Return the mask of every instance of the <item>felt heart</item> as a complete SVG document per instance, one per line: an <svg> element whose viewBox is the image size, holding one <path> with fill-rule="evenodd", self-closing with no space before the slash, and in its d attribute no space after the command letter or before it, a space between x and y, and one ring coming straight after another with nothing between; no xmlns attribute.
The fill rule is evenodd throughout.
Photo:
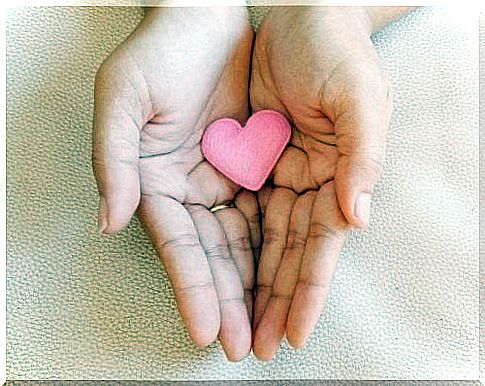
<svg viewBox="0 0 485 386"><path fill-rule="evenodd" d="M219 119L209 125L204 134L202 141L202 151L205 157L216 169L236 183L250 190L259 190L265 182L282 153L291 136L291 128L289 123L283 115L275 111L267 110L262 110L251 116L243 128L237 120L227 118Z"/></svg>

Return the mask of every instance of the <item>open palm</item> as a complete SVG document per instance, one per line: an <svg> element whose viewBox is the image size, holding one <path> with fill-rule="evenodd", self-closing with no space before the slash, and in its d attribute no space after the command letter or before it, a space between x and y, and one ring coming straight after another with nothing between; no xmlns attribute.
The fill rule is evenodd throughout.
<svg viewBox="0 0 485 386"><path fill-rule="evenodd" d="M113 234L126 226L138 206L140 216L161 257L172 283L181 315L194 342L202 346L212 342L218 335L229 359L236 360L243 358L251 348L251 330L252 290L254 279L253 249L259 245L258 205L255 196L228 180L203 159L200 146L203 130L213 121L222 117L231 117L244 123L247 117L248 71L252 33L243 10L183 9L166 8L151 10L141 24L127 40L113 52L100 69L96 79L93 151L94 166L99 185L101 229L106 234ZM237 205L221 210L213 210L234 200Z"/></svg>
<svg viewBox="0 0 485 386"><path fill-rule="evenodd" d="M269 109L277 110L286 115L293 125L292 139L273 172L273 186L260 192L261 206L264 210L264 240L261 257L258 264L257 287L254 314L254 353L261 359L272 359L285 333L290 344L297 347L303 346L322 312L341 249L349 226L366 227L369 221L370 197L381 170L384 155L386 131L390 112L390 101L387 82L382 73L377 55L369 38L370 32L357 7L355 12L329 7L276 7L271 10L258 32L254 50L251 86L251 103L254 110Z"/></svg>

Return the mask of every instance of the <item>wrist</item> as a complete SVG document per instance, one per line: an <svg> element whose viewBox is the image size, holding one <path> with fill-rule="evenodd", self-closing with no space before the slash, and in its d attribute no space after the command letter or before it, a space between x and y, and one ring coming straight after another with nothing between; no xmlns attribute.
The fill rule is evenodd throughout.
<svg viewBox="0 0 485 386"><path fill-rule="evenodd" d="M382 28L386 25L402 16L416 8L417 7L404 7L392 6L388 7L378 6L364 6L366 7L361 7L367 15L371 28L371 32L375 32Z"/></svg>
<svg viewBox="0 0 485 386"><path fill-rule="evenodd" d="M367 35L369 35L382 28L387 24L417 7L404 7L392 6L388 7L376 6L325 6L310 6L274 7L270 10L270 14L275 14L276 18L281 18L292 23L303 23L315 17L329 26L332 30L336 30L344 28L351 29L359 29Z"/></svg>
<svg viewBox="0 0 485 386"><path fill-rule="evenodd" d="M188 19L203 23L201 22L216 24L216 23L223 24L229 23L237 25L249 23L249 14L246 7L233 6L221 7L177 7L155 6L146 8L146 17L156 22L162 22L167 23L167 14L169 20L175 21L179 18Z"/></svg>
<svg viewBox="0 0 485 386"><path fill-rule="evenodd" d="M272 19L277 19L272 24L279 24L275 28L284 29L307 25L311 27L305 30L307 34L314 34L320 37L331 36L353 34L357 32L370 36L372 29L372 21L365 7L357 6L301 6L281 7L277 6L272 8L269 13L267 18Z"/></svg>
<svg viewBox="0 0 485 386"><path fill-rule="evenodd" d="M330 6L325 9L327 23L333 24L335 31L344 28L348 30L358 31L366 36L370 36L373 29L372 20L365 7L357 6L347 6L341 7Z"/></svg>
<svg viewBox="0 0 485 386"><path fill-rule="evenodd" d="M151 7L146 10L144 24L152 26L155 32L166 34L174 33L175 38L183 32L186 37L193 33L199 35L202 33L210 39L214 38L221 41L222 44L225 39L230 45L249 34L253 32L249 19L249 15L246 7Z"/></svg>

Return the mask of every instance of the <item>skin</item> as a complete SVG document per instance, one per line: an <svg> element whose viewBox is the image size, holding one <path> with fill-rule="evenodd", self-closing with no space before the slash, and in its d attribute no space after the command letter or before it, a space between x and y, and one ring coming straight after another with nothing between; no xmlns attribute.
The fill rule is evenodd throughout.
<svg viewBox="0 0 485 386"><path fill-rule="evenodd" d="M192 340L199 346L207 345L219 337L228 359L234 361L244 358L251 349L251 333L252 291L255 271L253 253L260 244L258 205L255 195L242 189L223 176L204 160L200 147L203 130L216 119L230 117L243 122L248 118L248 86L250 53L253 34L244 8L210 9L157 8L149 11L143 21L128 39L113 52L100 68L95 81L95 108L93 138L93 164L100 195L100 232L108 235L116 233L126 226L136 209L160 256L172 283L179 309ZM212 213L210 208L234 201L236 206Z"/></svg>
<svg viewBox="0 0 485 386"><path fill-rule="evenodd" d="M253 110L271 109L279 111L289 119L294 129L290 143L274 169L272 178L273 186L264 188L259 194L259 201L264 213L264 241L258 268L253 327L253 351L260 360L269 360L274 356L284 335L292 347L303 347L313 330L324 307L339 256L350 227L367 228L370 217L370 199L381 172L385 154L386 135L391 111L391 99L388 81L380 66L379 59L370 39L371 32L400 15L405 9L366 8L310 7L273 7L258 31L253 56L250 92Z"/></svg>
<svg viewBox="0 0 485 386"><path fill-rule="evenodd" d="M391 110L389 86L369 37L370 33L405 12L403 8L274 7L258 32L253 54L250 97L253 110L272 109L282 112L294 126L291 142L274 169L271 186L264 187L256 197L228 180L203 159L199 144L205 128L217 118L230 117L244 123L248 116L248 79L253 34L244 8L159 8L150 10L138 28L102 65L96 77L93 141L93 165L100 193L100 232L113 235L127 225L136 210L160 255L172 283L180 312L192 339L197 345L205 346L219 337L228 359L234 361L244 358L251 348L252 290L256 284L253 326L253 350L258 359L267 360L273 357L284 335L294 347L303 347L323 310L339 254L350 226L365 228L369 224L371 194L381 172L385 149L385 138ZM261 240L261 227L264 232L264 241L255 285L254 256L258 256ZM234 201L234 207L212 212L211 208ZM259 210L265 218L260 225Z"/></svg>

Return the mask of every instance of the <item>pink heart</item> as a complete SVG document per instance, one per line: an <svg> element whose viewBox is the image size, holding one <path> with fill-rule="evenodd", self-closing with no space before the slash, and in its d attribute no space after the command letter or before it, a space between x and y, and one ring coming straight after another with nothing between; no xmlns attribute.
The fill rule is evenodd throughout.
<svg viewBox="0 0 485 386"><path fill-rule="evenodd" d="M243 128L237 120L224 118L215 121L206 129L202 142L202 151L205 157L216 169L236 183L250 190L259 190L265 182L282 153L291 136L291 128L289 123L283 115L275 111L267 110L262 110L251 116Z"/></svg>

